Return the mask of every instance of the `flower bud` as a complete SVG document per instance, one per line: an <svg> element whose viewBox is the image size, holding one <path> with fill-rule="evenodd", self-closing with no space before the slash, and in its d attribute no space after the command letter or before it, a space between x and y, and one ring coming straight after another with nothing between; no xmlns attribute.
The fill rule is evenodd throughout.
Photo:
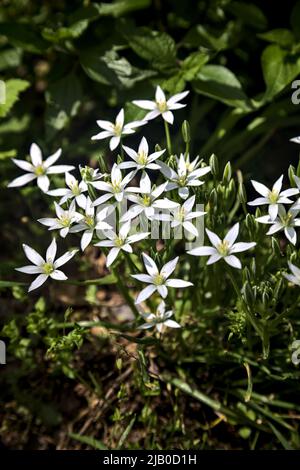
<svg viewBox="0 0 300 470"><path fill-rule="evenodd" d="M231 181L232 174L231 163L229 162L228 161L224 169L223 176L223 183L229 183L230 179Z"/></svg>
<svg viewBox="0 0 300 470"><path fill-rule="evenodd" d="M155 147L155 152L158 152L162 150L161 146L158 144L156 144Z"/></svg>
<svg viewBox="0 0 300 470"><path fill-rule="evenodd" d="M219 173L219 164L217 156L214 154L212 154L209 160L209 165L211 169L211 172L214 177L218 177Z"/></svg>
<svg viewBox="0 0 300 470"><path fill-rule="evenodd" d="M290 165L288 169L288 175L291 187L295 187L296 186L294 178L295 172L295 167L292 165Z"/></svg>
<svg viewBox="0 0 300 470"><path fill-rule="evenodd" d="M191 139L190 138L190 126L188 122L189 121L184 120L182 126L182 133L183 139L185 143L189 143Z"/></svg>
<svg viewBox="0 0 300 470"><path fill-rule="evenodd" d="M240 202L240 203L245 204L247 201L247 197L245 187L243 183L239 183L238 192L238 198Z"/></svg>
<svg viewBox="0 0 300 470"><path fill-rule="evenodd" d="M217 205L218 199L217 192L215 188L213 188L209 196L209 203L212 207L216 207Z"/></svg>
<svg viewBox="0 0 300 470"><path fill-rule="evenodd" d="M281 256L281 252L279 244L275 237L272 237L271 240L272 250L274 254L276 257L280 257Z"/></svg>

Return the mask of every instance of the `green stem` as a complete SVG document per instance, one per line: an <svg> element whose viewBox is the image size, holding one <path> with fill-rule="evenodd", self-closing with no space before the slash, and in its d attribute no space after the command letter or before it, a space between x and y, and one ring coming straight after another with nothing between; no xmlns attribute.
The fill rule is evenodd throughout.
<svg viewBox="0 0 300 470"><path fill-rule="evenodd" d="M113 273L117 278L117 285L122 295L131 309L133 313L134 313L136 317L139 317L139 312L132 298L129 293L127 288L124 284L122 278L122 274L118 275L120 274L113 268L111 269Z"/></svg>
<svg viewBox="0 0 300 470"><path fill-rule="evenodd" d="M58 329L69 329L73 328L77 325L81 327L82 328L88 328L88 329L99 326L104 328L117 330L124 331L130 331L135 330L133 324L120 325L98 320L96 321L85 321L73 322L55 323L53 326Z"/></svg>
<svg viewBox="0 0 300 470"><path fill-rule="evenodd" d="M164 120L165 133L166 137L166 143L169 156L173 155L172 154L172 147L170 135L168 122Z"/></svg>

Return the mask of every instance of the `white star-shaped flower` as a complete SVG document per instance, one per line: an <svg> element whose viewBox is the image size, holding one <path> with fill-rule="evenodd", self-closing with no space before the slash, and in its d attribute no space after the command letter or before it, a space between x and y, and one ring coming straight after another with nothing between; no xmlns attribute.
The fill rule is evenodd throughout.
<svg viewBox="0 0 300 470"><path fill-rule="evenodd" d="M278 212L278 204L290 204L294 202L287 198L299 193L299 189L293 188L281 191L283 178L282 174L279 179L275 182L271 190L264 185L260 183L253 180L251 181L253 186L257 192L263 196L256 199L248 203L250 206L269 205L268 211L270 216L271 220L275 220L277 216Z"/></svg>
<svg viewBox="0 0 300 470"><path fill-rule="evenodd" d="M59 205L55 202L54 204L57 217L55 218L44 218L38 219L38 223L39 222L44 225L49 227L49 230L59 230L60 236L63 238L65 238L69 232L70 228L73 223L78 222L83 218L83 215L76 212L76 205L74 199L71 203L69 208L65 210Z"/></svg>
<svg viewBox="0 0 300 470"><path fill-rule="evenodd" d="M95 214L95 210L89 197L86 197L86 203L85 214L78 224L71 227L70 229L70 233L77 233L82 231L84 232L81 239L81 248L83 252L91 241L95 231L98 230L111 230L112 228L105 220L108 214L109 209L110 208L106 207L100 211Z"/></svg>
<svg viewBox="0 0 300 470"><path fill-rule="evenodd" d="M160 185L154 189L151 186L151 181L147 173L143 172L140 182L140 187L132 187L128 188L129 193L127 195L127 199L134 203L125 214L121 218L122 222L133 219L143 212L150 221L152 219L157 209L166 209L170 210L177 207L178 203L169 200L168 198L158 199L161 194L166 190L167 182ZM139 195L131 194L132 193L139 193Z"/></svg>
<svg viewBox="0 0 300 470"><path fill-rule="evenodd" d="M300 286L300 269L296 266L290 262L288 264L292 274L288 273L284 273L283 276L292 283L296 285Z"/></svg>
<svg viewBox="0 0 300 470"><path fill-rule="evenodd" d="M179 257L177 257L167 263L159 270L156 264L152 258L146 254L142 253L144 264L148 274L142 274L130 275L134 278L149 285L140 292L135 302L137 304L141 303L152 295L156 291L160 294L162 298L166 298L168 294L168 287L182 288L194 285L190 282L179 279L168 279L175 269L178 261Z"/></svg>
<svg viewBox="0 0 300 470"><path fill-rule="evenodd" d="M207 265L213 264L221 259L224 259L226 263L235 268L240 269L242 266L240 260L233 254L242 252L248 250L256 245L256 242L245 243L243 242L235 243L239 233L239 222L230 229L222 241L218 235L211 231L207 229L206 230L207 235L213 246L206 246L198 247L188 251L188 254L195 256L210 256L207 262Z"/></svg>
<svg viewBox="0 0 300 470"><path fill-rule="evenodd" d="M189 195L189 187L197 187L205 183L202 180L198 179L211 171L210 166L206 166L201 168L196 168L196 163L190 163L190 161L185 159L182 153L179 158L177 158L177 172L164 163L162 162L160 163L161 171L164 176L170 180L167 186L167 190L178 189L178 194L182 199L186 199Z"/></svg>
<svg viewBox="0 0 300 470"><path fill-rule="evenodd" d="M85 209L86 205L86 197L84 194L88 189L87 184L83 180L79 183L77 179L72 175L70 173L66 173L65 177L65 181L67 188L60 188L48 191L47 194L51 196L57 197L61 197L59 203L60 205L64 204L68 200L74 198L77 204L80 208Z"/></svg>
<svg viewBox="0 0 300 470"><path fill-rule="evenodd" d="M273 221L269 215L256 218L259 223L268 224L272 224L266 235L272 235L275 233L283 230L285 235L290 242L295 245L297 241L297 234L295 228L300 226L300 220L297 216L300 210L300 206L293 205L287 213L283 205L279 205L277 217Z"/></svg>
<svg viewBox="0 0 300 470"><path fill-rule="evenodd" d="M132 101L135 105L143 109L150 110L147 114L144 119L147 121L154 119L158 116L161 115L164 120L172 125L174 121L174 116L172 111L185 107L186 105L178 102L188 95L189 91L185 91L181 93L174 95L167 100L165 95L162 89L157 85L155 96L155 101L145 100L138 100Z"/></svg>
<svg viewBox="0 0 300 470"><path fill-rule="evenodd" d="M165 149L160 151L155 152L149 155L149 148L148 143L145 137L143 137L139 145L137 153L135 150L123 145L125 151L133 161L119 163L118 167L121 169L128 169L132 168L136 170L136 171L141 170L149 169L150 170L159 170L160 168L158 162L154 163L165 151Z"/></svg>
<svg viewBox="0 0 300 470"><path fill-rule="evenodd" d="M203 216L207 213L202 211L197 211L193 212L192 210L194 206L195 202L195 194L193 196L186 200L181 206L176 208L174 212L173 219L171 223L171 227L174 228L181 226L189 233L196 237L199 235L197 229L190 220Z"/></svg>
<svg viewBox="0 0 300 470"><path fill-rule="evenodd" d="M119 234L117 234L113 231L109 231L105 232L105 236L107 236L108 240L103 240L95 244L95 246L103 247L107 247L111 248L107 256L106 265L108 267L113 263L119 254L122 250L129 253L133 252L131 244L139 241L148 237L149 236L149 232L138 233L130 236L128 236L130 229L130 221L121 226L119 230Z"/></svg>
<svg viewBox="0 0 300 470"><path fill-rule="evenodd" d="M39 287L50 277L56 280L66 280L67 276L60 270L58 268L68 262L75 254L78 250L69 251L60 257L55 261L57 246L55 238L54 237L46 252L46 259L42 258L36 251L24 243L23 248L26 256L34 265L25 266L20 268L16 268L17 271L28 274L38 274L37 278L30 285L28 290L29 292Z"/></svg>
<svg viewBox="0 0 300 470"><path fill-rule="evenodd" d="M104 120L97 120L98 126L104 130L97 134L92 136L92 140L100 140L110 138L110 142L109 144L111 151L117 148L121 140L121 136L124 135L132 134L136 131L134 129L147 123L144 121L133 121L124 125L124 109L122 109L118 114L114 123Z"/></svg>
<svg viewBox="0 0 300 470"><path fill-rule="evenodd" d="M25 160L12 159L17 166L28 173L13 180L7 187L21 187L37 178L37 185L43 192L47 192L50 185L50 181L47 175L66 173L73 170L76 167L68 165L53 165L57 161L61 154L61 149L57 150L54 154L50 156L43 162L41 149L37 144L33 143L30 148L30 153L31 163Z"/></svg>
<svg viewBox="0 0 300 470"><path fill-rule="evenodd" d="M122 173L120 169L116 163L113 166L111 171L110 182L97 181L90 183L97 189L107 193L98 198L93 202L93 206L97 206L113 198L118 202L122 201L126 192L127 192L126 187L129 182L130 182L134 175L133 171L129 173L123 178Z"/></svg>
<svg viewBox="0 0 300 470"><path fill-rule="evenodd" d="M173 314L172 310L165 311L166 306L164 301L161 301L157 308L156 313L140 313L146 322L137 328L142 329L147 329L155 327L158 332L162 333L165 327L178 328L182 328L176 321L169 319Z"/></svg>

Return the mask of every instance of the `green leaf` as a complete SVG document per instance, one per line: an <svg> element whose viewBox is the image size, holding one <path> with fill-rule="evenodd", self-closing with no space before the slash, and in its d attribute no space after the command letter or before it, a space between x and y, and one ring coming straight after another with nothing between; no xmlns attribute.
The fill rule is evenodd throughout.
<svg viewBox="0 0 300 470"><path fill-rule="evenodd" d="M252 3L246 3L235 1L234 2L230 2L226 8L234 15L240 20L256 29L262 30L267 28L268 21L262 10L258 7Z"/></svg>
<svg viewBox="0 0 300 470"><path fill-rule="evenodd" d="M285 47L292 46L295 40L295 38L293 34L290 30L281 28L279 28L264 33L258 34L258 38L259 37L269 42L271 42L279 45Z"/></svg>
<svg viewBox="0 0 300 470"><path fill-rule="evenodd" d="M242 88L241 84L235 75L230 70L223 66L219 65L204 65L200 71L196 79L193 83L194 89L199 93L218 100L230 106L237 107L247 110L249 109L248 99Z"/></svg>
<svg viewBox="0 0 300 470"><path fill-rule="evenodd" d="M84 444L86 444L95 449L100 450L108 450L106 446L100 441L88 436L83 436L79 434L75 433L69 433L69 435L71 438L76 440Z"/></svg>
<svg viewBox="0 0 300 470"><path fill-rule="evenodd" d="M228 48L231 38L233 31L233 27L229 24L226 30L219 36L210 32L207 28L202 25L198 25L191 29L183 39L184 44L190 47L203 47L217 51L220 51Z"/></svg>
<svg viewBox="0 0 300 470"><path fill-rule="evenodd" d="M120 89L127 88L131 88L136 82L141 81L155 75L155 72L148 70L139 70L131 65L126 58L119 56L117 52L113 50L101 53L99 49L93 49L95 50L82 51L80 55L80 61L84 70L89 77L94 80L108 86L114 86Z"/></svg>
<svg viewBox="0 0 300 470"><path fill-rule="evenodd" d="M31 23L10 23L0 23L0 35L6 36L11 44L24 50L33 53L39 54L44 52L49 46L48 42L43 39L37 31L36 31Z"/></svg>
<svg viewBox="0 0 300 470"><path fill-rule="evenodd" d="M6 70L6 69L15 67L19 66L21 61L22 55L22 51L19 49L10 48L10 49L1 50L0 53L0 71Z"/></svg>
<svg viewBox="0 0 300 470"><path fill-rule="evenodd" d="M162 71L167 71L168 69L176 67L176 46L174 40L167 33L155 31L145 27L143 28L137 28L131 32L127 30L123 32L124 35L133 51L142 58L149 62L155 69Z"/></svg>
<svg viewBox="0 0 300 470"><path fill-rule="evenodd" d="M16 157L17 153L17 150L15 149L11 149L13 150L9 150L0 152L0 161L3 160Z"/></svg>
<svg viewBox="0 0 300 470"><path fill-rule="evenodd" d="M151 5L151 0L116 0L109 3L101 3L99 6L100 15L105 16L112 16L117 17L122 16L133 11L141 10L146 8Z"/></svg>
<svg viewBox="0 0 300 470"><path fill-rule="evenodd" d="M29 81L18 79L10 79L5 82L5 103L0 104L0 117L5 117L9 112L15 103L18 101L20 93L26 90L30 85Z"/></svg>
<svg viewBox="0 0 300 470"><path fill-rule="evenodd" d="M136 415L134 415L132 419L130 421L128 425L125 429L121 436L117 445L117 449L123 448L122 447L130 432L134 424L136 419Z"/></svg>
<svg viewBox="0 0 300 470"><path fill-rule="evenodd" d="M72 117L76 116L83 98L82 90L80 81L74 73L72 73L50 85L46 93L47 108L46 113L46 124L50 130L50 135L66 127Z"/></svg>
<svg viewBox="0 0 300 470"><path fill-rule="evenodd" d="M300 73L300 59L299 55L293 55L289 54L277 45L274 44L269 46L264 50L261 58L263 74L266 85L266 91L263 100L267 101L271 99L289 85L294 78Z"/></svg>
<svg viewBox="0 0 300 470"><path fill-rule="evenodd" d="M74 23L69 26L59 28L55 30L50 28L44 28L42 32L43 37L49 41L56 43L68 39L76 39L85 31L89 24L87 20L82 20Z"/></svg>

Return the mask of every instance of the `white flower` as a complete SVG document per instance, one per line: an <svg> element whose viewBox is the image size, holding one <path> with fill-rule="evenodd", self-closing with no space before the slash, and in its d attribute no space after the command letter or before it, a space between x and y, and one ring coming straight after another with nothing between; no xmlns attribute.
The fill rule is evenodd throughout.
<svg viewBox="0 0 300 470"><path fill-rule="evenodd" d="M61 197L59 203L60 205L64 204L68 200L74 198L76 202L80 208L85 209L86 205L86 197L83 193L89 189L87 185L83 180L79 183L77 179L72 175L70 173L66 173L65 180L67 188L60 188L48 191L47 194L51 196L57 197Z"/></svg>
<svg viewBox="0 0 300 470"><path fill-rule="evenodd" d="M204 256L211 255L207 262L207 265L212 264L218 261L223 258L227 264L237 269L241 269L241 261L233 254L245 251L255 246L256 244L255 242L247 243L239 242L241 243L235 243L239 233L239 222L230 229L224 239L222 240L213 232L207 229L206 228L206 232L213 246L204 246L192 249L193 250L188 251L188 254L196 256Z"/></svg>
<svg viewBox="0 0 300 470"><path fill-rule="evenodd" d="M97 122L98 126L104 130L97 134L92 137L92 140L99 140L107 138L111 138L110 141L110 147L111 151L117 148L120 142L122 134L123 135L133 134L135 132L135 128L147 123L144 121L135 121L128 123L124 125L124 109L121 109L116 118L115 123L109 122L111 121L99 120Z"/></svg>
<svg viewBox="0 0 300 470"><path fill-rule="evenodd" d="M165 151L165 149L160 151L155 152L149 155L149 149L148 142L144 136L141 141L137 152L134 150L124 145L123 147L125 151L133 161L119 163L118 167L121 169L126 169L133 168L136 170L145 169L156 170L160 169L158 162L154 163Z"/></svg>
<svg viewBox="0 0 300 470"><path fill-rule="evenodd" d="M49 276L53 279L58 280L66 280L67 276L60 270L58 268L68 262L75 254L78 250L69 251L67 252L55 261L57 246L55 238L54 238L48 248L46 252L46 259L44 259L33 249L27 245L23 243L23 248L26 256L34 265L25 266L20 268L16 268L17 271L28 274L39 274L35 280L30 285L28 290L29 292L39 287L47 280Z"/></svg>
<svg viewBox="0 0 300 470"><path fill-rule="evenodd" d="M79 222L84 216L75 211L76 206L74 199L67 210L62 209L56 202L54 204L57 217L55 218L44 218L38 219L38 223L39 222L44 225L49 227L49 230L55 230L59 229L61 237L65 238L69 232L71 225L75 222Z"/></svg>
<svg viewBox="0 0 300 470"><path fill-rule="evenodd" d="M111 225L104 221L107 216L109 208L107 206L96 214L95 215L95 210L89 197L86 197L86 203L85 214L79 224L75 225L70 228L70 233L76 233L84 231L81 240L81 248L83 252L88 245L89 245L92 239L95 230L108 230L112 229Z"/></svg>
<svg viewBox="0 0 300 470"><path fill-rule="evenodd" d="M57 165L53 166L60 156L61 154L61 149L57 150L54 154L50 156L44 161L42 159L42 154L41 150L37 144L33 143L30 148L31 163L24 160L12 159L16 165L28 173L13 180L7 187L19 187L25 185L32 180L37 179L37 183L40 189L44 192L48 191L50 183L49 179L47 175L65 173L74 169L74 166L66 165Z"/></svg>
<svg viewBox="0 0 300 470"><path fill-rule="evenodd" d="M141 303L152 295L156 291L162 296L160 297L166 298L168 294L168 287L182 288L194 285L190 282L179 279L168 279L175 269L178 261L179 257L177 257L164 265L160 271L154 261L146 253L142 253L144 264L148 274L142 274L130 275L134 278L149 285L140 292L135 302L137 304Z"/></svg>
<svg viewBox="0 0 300 470"><path fill-rule="evenodd" d="M199 235L197 228L192 224L191 220L202 216L206 214L206 212L199 211L191 212L195 202L195 195L194 195L188 199L183 203L181 207L177 208L174 212L174 216L170 226L174 228L181 226L188 232L197 237Z"/></svg>
<svg viewBox="0 0 300 470"><path fill-rule="evenodd" d="M138 327L140 329L147 329L155 327L159 333L163 333L164 326L174 328L182 328L176 321L169 319L173 314L172 310L165 311L165 303L166 302L162 301L157 308L156 313L141 313L141 315L144 319L147 322Z"/></svg>
<svg viewBox="0 0 300 470"><path fill-rule="evenodd" d="M247 204L254 206L264 205L266 204L270 206L268 210L271 220L275 220L277 216L278 212L278 204L289 204L294 202L287 198L299 193L299 190L295 188L288 189L281 192L283 176L282 174L281 176L274 184L271 191L264 185L258 182L251 180L252 184L256 191L263 196L255 199Z"/></svg>
<svg viewBox="0 0 300 470"><path fill-rule="evenodd" d="M162 116L164 120L173 125L174 120L174 116L171 111L185 107L186 105L178 102L188 95L189 91L185 91L181 93L173 95L172 97L167 100L165 95L162 89L157 85L155 96L155 101L145 100L137 100L133 101L134 104L143 109L150 110L147 114L144 119L148 121L153 119L160 115Z"/></svg>
<svg viewBox="0 0 300 470"><path fill-rule="evenodd" d="M132 249L131 244L146 238L149 236L149 232L140 233L128 236L130 229L130 222L127 222L120 227L118 236L114 231L109 231L105 232L106 237L107 235L108 240L104 240L99 242L95 244L95 246L104 247L110 247L111 249L107 256L106 265L108 267L112 264L119 254L121 250L126 251L124 252L132 253Z"/></svg>
<svg viewBox="0 0 300 470"><path fill-rule="evenodd" d="M189 195L189 187L195 187L204 184L204 182L198 179L211 171L209 166L204 167L195 169L196 163L194 162L190 163L189 159L185 160L184 156L185 155L181 154L179 160L177 157L177 172L176 172L166 164L162 162L160 163L161 171L165 177L167 177L170 181L167 186L167 191L172 190L178 188L178 194L182 199L186 199Z"/></svg>
<svg viewBox="0 0 300 470"><path fill-rule="evenodd" d="M259 223L268 224L272 224L266 235L271 235L275 233L283 230L288 240L294 245L296 244L297 240L297 235L294 227L300 227L300 220L297 216L300 210L300 206L293 205L287 213L285 209L282 205L279 205L277 217L273 221L269 215L263 216L256 219Z"/></svg>
<svg viewBox="0 0 300 470"><path fill-rule="evenodd" d="M121 202L123 200L126 190L126 185L130 182L134 175L133 171L129 173L123 178L122 173L117 164L115 163L113 166L111 171L110 182L97 181L91 183L96 189L107 192L103 195L98 198L93 202L93 206L96 206L102 204L110 199L114 197L117 202Z"/></svg>
<svg viewBox="0 0 300 470"><path fill-rule="evenodd" d="M166 198L162 199L158 199L161 194L166 190L167 182L160 185L154 189L151 188L151 181L147 173L143 172L140 182L140 187L131 187L127 190L133 193L139 193L139 195L132 194L128 193L127 199L134 203L124 215L122 216L121 221L124 222L132 219L143 213L144 213L149 220L153 218L156 209L173 209L178 206L178 203L171 201Z"/></svg>
<svg viewBox="0 0 300 470"><path fill-rule="evenodd" d="M294 265L290 262L288 264L292 274L287 273L289 274L284 273L283 276L288 280L294 284L300 286L300 269Z"/></svg>
<svg viewBox="0 0 300 470"><path fill-rule="evenodd" d="M290 141L295 143L300 144L300 136L296 136L298 137L291 138Z"/></svg>

